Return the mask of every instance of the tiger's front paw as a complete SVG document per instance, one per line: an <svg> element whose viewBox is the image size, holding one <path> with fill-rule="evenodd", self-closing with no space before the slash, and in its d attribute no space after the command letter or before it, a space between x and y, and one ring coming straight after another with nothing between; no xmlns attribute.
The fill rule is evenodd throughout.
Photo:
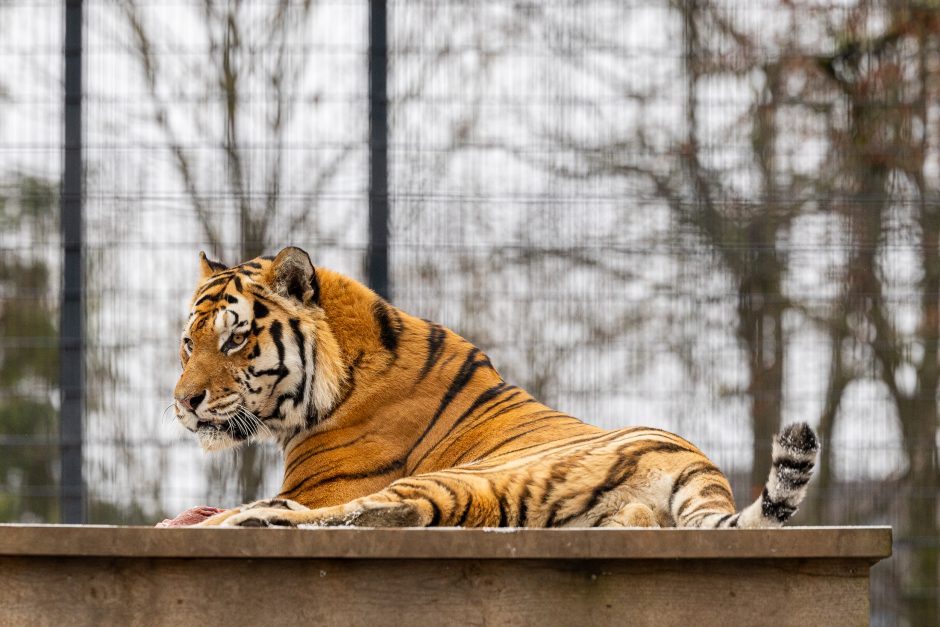
<svg viewBox="0 0 940 627"><path fill-rule="evenodd" d="M222 522L222 526L235 527L296 527L301 521L295 519L299 512L283 508L252 508L243 511L233 516L227 518Z"/></svg>
<svg viewBox="0 0 940 627"><path fill-rule="evenodd" d="M288 499L274 498L258 501L241 507L239 512L234 515L223 520L222 525L227 526L254 527L294 527L303 520L302 512L309 512L308 508L294 501Z"/></svg>
<svg viewBox="0 0 940 627"><path fill-rule="evenodd" d="M263 511L278 512L293 512L310 511L306 507L294 501L288 499L273 498L258 501L222 512L200 523L195 526L245 526L249 527L280 526L294 526L298 523L276 525L272 524L263 524L259 521L243 523L231 522L232 519L245 520L251 520L250 513Z"/></svg>

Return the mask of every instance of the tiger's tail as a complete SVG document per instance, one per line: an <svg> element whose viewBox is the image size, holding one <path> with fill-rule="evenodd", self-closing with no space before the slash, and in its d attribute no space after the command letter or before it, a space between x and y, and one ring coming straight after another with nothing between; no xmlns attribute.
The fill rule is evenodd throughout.
<svg viewBox="0 0 940 627"><path fill-rule="evenodd" d="M698 517L689 524L677 517L677 526L696 526L706 528L758 528L781 527L793 516L804 497L810 480L819 448L819 442L815 433L806 423L795 423L787 426L775 436L772 451L772 464L769 477L759 498L737 513L717 512Z"/></svg>

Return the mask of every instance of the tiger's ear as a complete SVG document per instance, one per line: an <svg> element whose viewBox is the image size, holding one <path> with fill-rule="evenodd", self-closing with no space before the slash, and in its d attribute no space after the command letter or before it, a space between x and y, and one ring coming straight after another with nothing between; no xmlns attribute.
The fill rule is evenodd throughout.
<svg viewBox="0 0 940 627"><path fill-rule="evenodd" d="M203 280L215 273L221 271L228 269L223 263L210 260L203 251L200 251L200 258L201 280Z"/></svg>
<svg viewBox="0 0 940 627"><path fill-rule="evenodd" d="M275 258L265 277L267 285L275 292L282 296L296 300L303 304L319 304L320 290L319 281L313 265L309 256L304 250L294 247L286 247Z"/></svg>

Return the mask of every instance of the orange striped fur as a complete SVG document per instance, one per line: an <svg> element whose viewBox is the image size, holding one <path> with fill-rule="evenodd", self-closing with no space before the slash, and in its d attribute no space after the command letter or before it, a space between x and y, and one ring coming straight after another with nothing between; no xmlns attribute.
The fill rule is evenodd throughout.
<svg viewBox="0 0 940 627"><path fill-rule="evenodd" d="M202 274L179 350L184 369L175 390L177 418L210 451L265 437L276 439L284 452L285 470L279 496L231 510L205 521L203 525L520 526L651 526L748 527L781 525L792 515L804 494L819 444L806 424L791 425L775 438L773 468L762 497L738 513L726 477L693 445L668 431L639 427L607 431L547 407L521 389L505 383L484 353L450 330L400 311L354 280L312 265L306 252L288 247L275 258L258 258L229 269L202 256Z"/></svg>

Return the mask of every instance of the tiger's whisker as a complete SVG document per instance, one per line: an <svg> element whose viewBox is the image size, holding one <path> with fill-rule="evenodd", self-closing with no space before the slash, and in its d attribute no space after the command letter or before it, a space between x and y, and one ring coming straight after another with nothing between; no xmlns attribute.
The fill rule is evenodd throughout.
<svg viewBox="0 0 940 627"><path fill-rule="evenodd" d="M161 420L166 420L167 418L167 412L175 406L175 400L174 402L169 404L161 413ZM171 417L170 422L172 422L173 418L172 419Z"/></svg>

